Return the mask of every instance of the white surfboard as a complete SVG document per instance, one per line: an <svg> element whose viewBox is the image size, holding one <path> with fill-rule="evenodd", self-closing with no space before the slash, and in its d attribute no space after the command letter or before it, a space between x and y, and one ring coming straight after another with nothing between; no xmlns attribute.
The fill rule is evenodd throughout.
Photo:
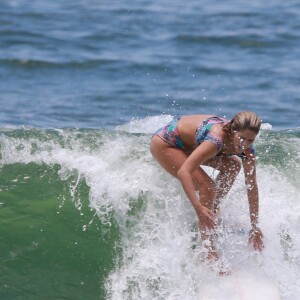
<svg viewBox="0 0 300 300"><path fill-rule="evenodd" d="M224 276L220 276L219 278L209 279L205 282L202 281L200 286L198 286L198 300L281 300L280 294L278 289L274 283L265 275L261 273L253 273L246 271L239 271L235 272L233 271L230 275Z"/></svg>

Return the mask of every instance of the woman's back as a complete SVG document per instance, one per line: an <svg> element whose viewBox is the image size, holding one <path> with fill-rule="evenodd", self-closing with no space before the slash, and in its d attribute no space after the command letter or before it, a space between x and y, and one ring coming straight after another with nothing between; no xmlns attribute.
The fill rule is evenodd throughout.
<svg viewBox="0 0 300 300"><path fill-rule="evenodd" d="M178 131L182 140L182 141L186 148L192 150L198 146L199 142L197 142L197 133L201 133L200 130L203 126L203 122L207 120L212 120L207 123L209 129L213 134L218 136L222 138L224 134L222 127L223 122L224 124L228 120L221 118L213 118L216 116L210 115L191 115L187 116L182 116L178 122L177 127L178 127Z"/></svg>

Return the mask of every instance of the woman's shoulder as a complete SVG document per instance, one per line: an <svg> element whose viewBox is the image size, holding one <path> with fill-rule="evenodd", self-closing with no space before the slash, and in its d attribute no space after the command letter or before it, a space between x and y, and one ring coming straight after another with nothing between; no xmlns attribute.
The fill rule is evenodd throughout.
<svg viewBox="0 0 300 300"><path fill-rule="evenodd" d="M219 137L222 139L224 139L225 138L227 133L223 129L223 123L216 123L218 124L213 124L215 125L211 127L210 132L210 133Z"/></svg>

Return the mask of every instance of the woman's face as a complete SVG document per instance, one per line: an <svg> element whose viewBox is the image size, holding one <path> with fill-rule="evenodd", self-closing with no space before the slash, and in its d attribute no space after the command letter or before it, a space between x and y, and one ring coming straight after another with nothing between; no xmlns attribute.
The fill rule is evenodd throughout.
<svg viewBox="0 0 300 300"><path fill-rule="evenodd" d="M247 130L235 131L234 130L233 142L235 150L240 153L246 150L254 141L257 135L254 131L246 129Z"/></svg>

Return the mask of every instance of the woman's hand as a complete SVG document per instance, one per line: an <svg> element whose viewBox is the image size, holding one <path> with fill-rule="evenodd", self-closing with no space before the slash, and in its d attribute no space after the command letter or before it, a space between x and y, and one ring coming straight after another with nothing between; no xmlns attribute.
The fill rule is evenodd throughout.
<svg viewBox="0 0 300 300"><path fill-rule="evenodd" d="M196 210L197 214L198 217L203 226L209 229L213 229L215 225L215 220L214 222L215 215L214 213L203 205L199 205Z"/></svg>
<svg viewBox="0 0 300 300"><path fill-rule="evenodd" d="M264 247L263 239L263 235L261 231L258 227L254 227L256 228L252 228L249 233L249 244L253 244L252 245L256 251L262 251Z"/></svg>

